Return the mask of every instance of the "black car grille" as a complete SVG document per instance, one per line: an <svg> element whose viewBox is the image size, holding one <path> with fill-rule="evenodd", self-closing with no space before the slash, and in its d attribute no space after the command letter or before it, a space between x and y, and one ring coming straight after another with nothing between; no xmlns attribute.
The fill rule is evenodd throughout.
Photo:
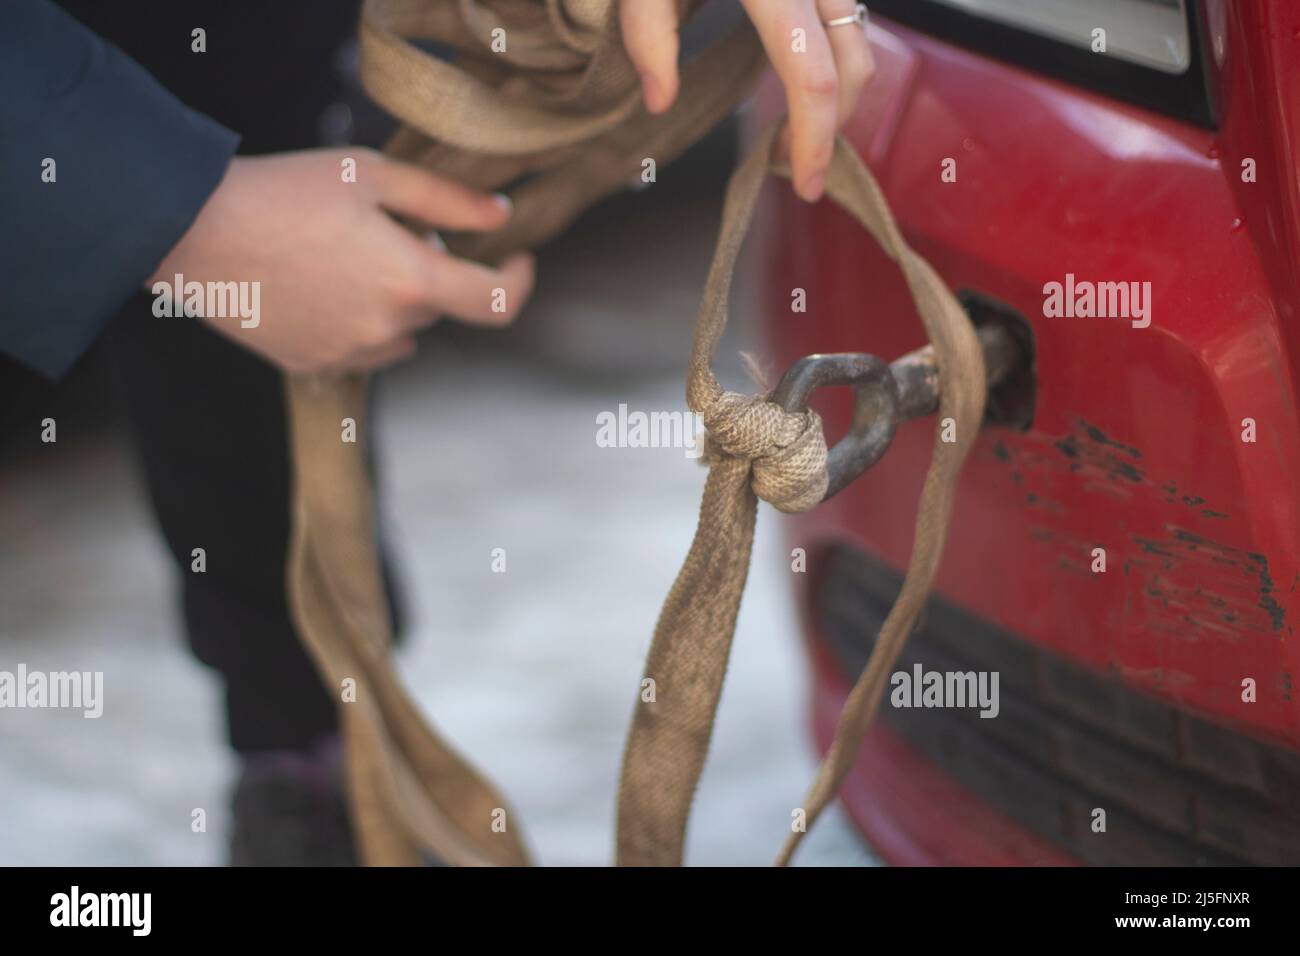
<svg viewBox="0 0 1300 956"><path fill-rule="evenodd" d="M887 695L879 713L892 729L963 785L1029 829L1094 865L1295 864L1300 861L1300 755L1222 728L1036 646L936 597L929 602L922 627L910 638L894 671L912 671L915 664L940 672L999 671L1000 712L996 718L982 719L975 708L894 708ZM817 569L815 605L820 631L849 678L855 678L866 662L880 625L902 583L899 573L854 549L837 546ZM1106 810L1106 832L1092 831L1094 808Z"/></svg>

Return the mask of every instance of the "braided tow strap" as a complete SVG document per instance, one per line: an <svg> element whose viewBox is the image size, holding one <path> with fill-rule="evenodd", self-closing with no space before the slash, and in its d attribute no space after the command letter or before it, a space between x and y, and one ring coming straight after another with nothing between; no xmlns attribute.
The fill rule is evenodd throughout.
<svg viewBox="0 0 1300 956"><path fill-rule="evenodd" d="M760 44L747 24L683 68L682 95L673 109L655 118L643 112L636 73L624 52L613 0L366 0L361 29L363 81L377 101L408 124L389 145L389 153L490 190L509 186L516 212L506 228L488 236L449 236L451 250L490 263L561 231L584 207L631 181L645 156L667 163L722 118L751 88L764 63ZM341 704L349 796L363 860L370 864L413 864L425 852L452 864L524 864L529 861L513 814L505 830L493 826L507 806L496 790L433 732L398 682L389 659L391 635L374 540L371 491L362 446L340 442L340 422L351 417L364 435L367 389L365 376L294 376L287 384L294 460L294 514L288 573L290 601L300 635L330 687L351 680L355 701ZM629 733L619 799L618 860L627 866L680 864L689 807L705 758L748 566L758 497L786 511L808 510L825 494L826 445L815 413L787 413L764 397L723 392L709 368L726 320L733 267L771 157L776 130L770 130L733 178L693 345L686 398L709 427L709 471L695 541L660 616L645 673L657 681L656 703L639 704ZM936 274L902 239L876 182L848 146L840 142L827 178L827 193L854 215L904 271L942 372L939 417L954 419L957 442L937 441L922 494L911 565L866 669L848 700L837 736L805 802L809 825L832 798L857 751L894 662L932 586L948 524L957 474L982 418L985 367L970 322ZM454 64L424 54L411 40L433 41L458 51ZM794 834L781 854L786 862L799 838Z"/></svg>
<svg viewBox="0 0 1300 956"><path fill-rule="evenodd" d="M749 564L758 497L787 512L808 510L821 501L827 487L826 446L820 420L814 412L789 413L765 397L724 392L709 368L727 321L729 292L735 263L767 171L788 172L771 157L779 126L765 133L729 184L720 236L701 305L688 373L687 403L702 415L709 432L709 466L696 534L684 564L663 606L643 673L656 682L653 702L638 702L626 747L618 807L618 858L620 865L669 866L681 864L689 810L707 751ZM856 755L904 641L912 631L934 581L945 540L959 470L981 424L986 391L983 355L970 320L936 273L903 239L878 184L852 148L839 139L827 178L827 194L858 221L901 268L936 356L940 377L939 423L951 417L957 441L945 442L938 426L920 501L911 560L900 595L888 615L866 667L848 699L829 752L820 767L803 807L809 828L832 799ZM780 853L778 864L787 864L804 831L795 830Z"/></svg>
<svg viewBox="0 0 1300 956"><path fill-rule="evenodd" d="M683 68L683 86L692 92L664 114L651 117L641 106L639 79L623 48L614 0L366 0L360 30L362 80L377 102L406 122L386 152L484 189L509 191L516 210L507 226L493 235L446 236L451 251L489 263L539 244L565 227L588 205L633 181L645 156L665 165L719 122L752 89L765 63L760 43L747 23ZM340 442L341 422L351 418L366 435L367 376L290 376L287 392L294 469L293 524L287 572L290 603L297 630L327 685L339 694L348 795L362 860L371 865L414 865L426 854L456 865L520 865L529 862L516 818L498 792L430 728L396 677L390 658L391 630L375 544L371 493L364 444ZM455 51L454 63L428 55L413 43L428 40ZM688 0L683 8L692 12L700 0Z"/></svg>

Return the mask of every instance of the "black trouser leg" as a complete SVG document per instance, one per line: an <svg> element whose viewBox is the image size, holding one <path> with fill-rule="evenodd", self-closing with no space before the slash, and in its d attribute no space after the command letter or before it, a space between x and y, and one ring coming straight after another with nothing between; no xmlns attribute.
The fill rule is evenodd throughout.
<svg viewBox="0 0 1300 956"><path fill-rule="evenodd" d="M334 699L320 683L314 666L296 636L286 603L285 564L289 530L289 464L282 376L267 363L223 338L197 319L153 317L149 295L136 296L112 325L108 335L109 349L132 422L153 508L179 573L185 625L194 654L224 677L230 742L240 752L306 747L313 739L337 729ZM195 548L205 551L206 572L192 571Z"/></svg>

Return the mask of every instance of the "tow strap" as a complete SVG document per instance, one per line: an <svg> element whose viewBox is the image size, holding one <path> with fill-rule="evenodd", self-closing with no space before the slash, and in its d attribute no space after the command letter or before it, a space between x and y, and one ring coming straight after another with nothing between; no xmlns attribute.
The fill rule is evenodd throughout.
<svg viewBox="0 0 1300 956"><path fill-rule="evenodd" d="M630 865L680 865L689 808L706 754L749 563L758 497L787 512L806 511L822 501L828 488L827 449L819 417L812 410L788 411L768 395L747 396L722 390L709 368L726 323L733 269L764 177L774 166L771 156L777 128L764 135L729 184L720 237L705 289L688 372L687 403L704 418L710 467L694 542L661 612L644 672L656 685L655 701L638 704L628 739L619 798L618 861ZM934 581L946 535L958 473L982 420L986 386L982 349L969 318L936 273L903 239L875 179L843 139L837 141L827 180L827 194L857 220L901 268L933 348L939 375L939 421L952 420L948 430L937 426L931 463L921 494L911 561L900 594L883 624L867 666L847 700L831 747L818 771L803 808L810 827L834 795L852 763L906 637L911 633ZM787 863L804 831L794 830L777 860ZM893 422L892 410L877 408L879 422Z"/></svg>
<svg viewBox="0 0 1300 956"><path fill-rule="evenodd" d="M748 23L683 67L682 96L668 113L652 117L641 107L639 80L622 47L615 0L366 0L361 27L362 77L372 97L407 124L387 152L488 190L509 186L516 213L500 233L447 238L453 252L488 262L545 240L566 226L583 208L632 180L647 155L665 164L711 128L750 91L766 60ZM430 856L454 865L523 865L529 862L518 821L498 792L431 729L396 677L390 657L391 632L375 542L372 496L363 446L339 440L345 419L366 433L366 376L290 376L287 388L294 465L293 522L287 577L296 628L328 686L339 692L347 788L360 855L368 865L413 865ZM792 513L813 507L872 458L848 439L828 453L819 417L801 406L806 387L756 397L723 391L709 368L726 322L733 268L767 172L786 173L772 158L775 127L762 137L729 184L720 236L698 319L687 382L687 405L705 418L709 470L695 540L661 613L644 674L655 682L653 700L638 702L628 739L619 794L617 851L619 865L680 865L690 803L704 763L748 567L758 497ZM853 761L899 652L933 584L946 534L957 476L982 419L986 382L980 343L968 318L936 273L902 238L877 184L850 146L839 141L827 179L827 194L854 216L900 267L917 305L937 365L939 426L919 505L912 559L899 597L885 621L870 660L847 702L834 740L804 802L809 826L829 803ZM871 363L858 362L843 381L860 389L859 407L880 412L859 431L893 430L898 384ZM412 41L433 41L458 51L454 64L425 54ZM802 834L788 838L777 862L787 863Z"/></svg>

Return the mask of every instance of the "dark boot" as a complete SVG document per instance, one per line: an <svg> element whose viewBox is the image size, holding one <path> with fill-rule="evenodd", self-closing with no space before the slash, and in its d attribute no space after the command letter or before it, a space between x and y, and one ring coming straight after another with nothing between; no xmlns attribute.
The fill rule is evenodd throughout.
<svg viewBox="0 0 1300 956"><path fill-rule="evenodd" d="M236 866L354 866L358 864L343 792L338 738L329 736L308 751L270 751L246 756L233 795L230 864Z"/></svg>

